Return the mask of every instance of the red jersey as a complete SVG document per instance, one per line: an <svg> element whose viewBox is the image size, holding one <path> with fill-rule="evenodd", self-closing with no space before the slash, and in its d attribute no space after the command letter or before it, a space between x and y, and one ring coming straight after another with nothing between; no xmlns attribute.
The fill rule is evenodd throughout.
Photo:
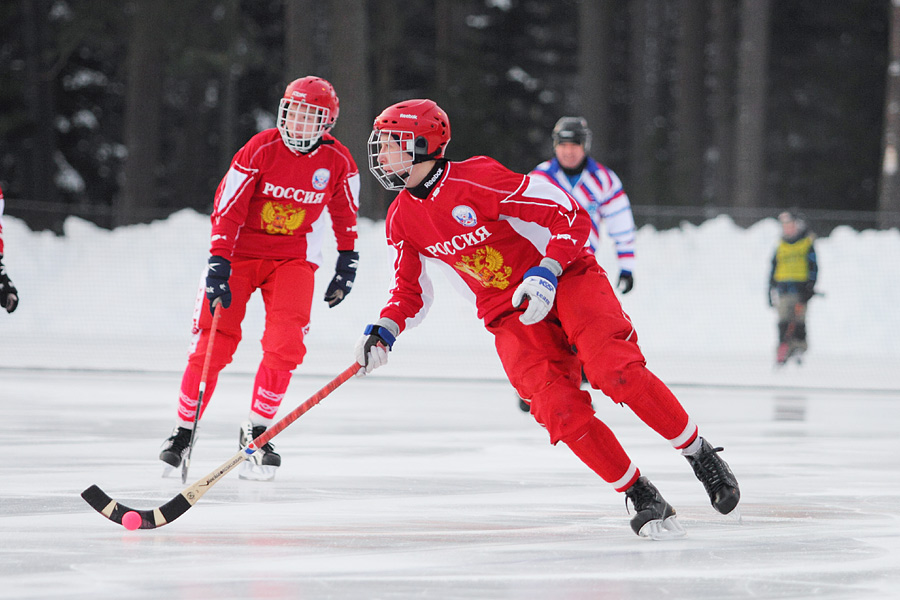
<svg viewBox="0 0 900 600"><path fill-rule="evenodd" d="M564 268L583 252L591 229L589 215L568 194L545 179L514 173L489 157L476 157L460 162L441 162L423 183L430 191L424 200L403 189L391 205L386 220L387 240L396 251L394 282L390 300L379 316L396 321L401 331L421 320L431 303L432 287L425 271L426 262L440 263L458 289L474 297L478 316L487 324L503 312L513 309L510 299L527 270L538 265L543 257L555 258Z"/></svg>
<svg viewBox="0 0 900 600"><path fill-rule="evenodd" d="M3 227L2 218L5 206L5 203L2 188L0 188L0 255L2 255L4 250L3 240L2 235L3 231Z"/></svg>
<svg viewBox="0 0 900 600"><path fill-rule="evenodd" d="M285 146L275 128L256 133L235 155L229 169L217 188L212 218L211 253L230 259L234 256L252 258L302 258L319 267L322 261L321 251L325 222L323 215L326 207L330 215L338 250L354 250L357 234L357 221L359 186L359 171L347 147L326 133L317 149L307 154L294 152Z"/></svg>

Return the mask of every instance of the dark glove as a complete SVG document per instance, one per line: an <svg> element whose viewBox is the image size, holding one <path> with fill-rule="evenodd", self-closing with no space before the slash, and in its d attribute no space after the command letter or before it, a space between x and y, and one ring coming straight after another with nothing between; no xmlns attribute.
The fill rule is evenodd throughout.
<svg viewBox="0 0 900 600"><path fill-rule="evenodd" d="M12 313L16 308L18 304L18 293L16 288L7 275L5 267L2 263L2 254L0 254L0 308L4 308L8 313Z"/></svg>
<svg viewBox="0 0 900 600"><path fill-rule="evenodd" d="M351 291L358 267L359 253L355 251L340 251L337 261L335 270L335 274L326 291L324 300L328 303L329 307L333 307L340 303Z"/></svg>
<svg viewBox="0 0 900 600"><path fill-rule="evenodd" d="M617 287L622 294L626 294L633 289L634 282L633 275L630 271L622 270L620 272Z"/></svg>
<svg viewBox="0 0 900 600"><path fill-rule="evenodd" d="M808 303L811 298L815 295L815 282L809 281L805 283L803 288L800 293L800 299L802 303Z"/></svg>
<svg viewBox="0 0 900 600"><path fill-rule="evenodd" d="M358 364L367 373L387 363L388 354L397 337L386 327L375 324L371 324L366 327L363 335L356 344L355 352Z"/></svg>
<svg viewBox="0 0 900 600"><path fill-rule="evenodd" d="M775 303L775 293L776 289L774 285L770 284L768 288L768 292L767 296L768 302L769 307L774 307Z"/></svg>
<svg viewBox="0 0 900 600"><path fill-rule="evenodd" d="M206 296L209 301L210 311L214 313L214 302L219 299L223 308L229 308L232 298L232 296L228 282L231 272L231 264L229 260L219 256L214 255L209 258L208 269L206 279Z"/></svg>

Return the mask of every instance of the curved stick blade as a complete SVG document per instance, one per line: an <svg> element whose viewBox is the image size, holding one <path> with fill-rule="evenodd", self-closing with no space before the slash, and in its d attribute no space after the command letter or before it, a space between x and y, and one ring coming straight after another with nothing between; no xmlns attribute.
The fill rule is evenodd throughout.
<svg viewBox="0 0 900 600"><path fill-rule="evenodd" d="M92 485L81 493L82 498L93 508L111 521L121 525L123 516L129 512L134 512L140 515L141 519L140 529L152 529L160 527L176 519L189 509L192 505L181 493L160 507L152 510L143 510L131 508L114 500L96 485Z"/></svg>

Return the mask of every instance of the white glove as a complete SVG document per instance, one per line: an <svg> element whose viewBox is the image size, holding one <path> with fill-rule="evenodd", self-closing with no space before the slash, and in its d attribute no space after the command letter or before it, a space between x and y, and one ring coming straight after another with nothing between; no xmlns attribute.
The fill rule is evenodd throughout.
<svg viewBox="0 0 900 600"><path fill-rule="evenodd" d="M513 307L519 307L526 297L528 301L528 306L520 317L520 321L526 325L532 325L539 322L546 317L553 305L557 283L557 277L550 269L544 266L537 266L526 271L523 281L515 291L512 300Z"/></svg>
<svg viewBox="0 0 900 600"><path fill-rule="evenodd" d="M355 351L356 359L361 368L357 375L367 374L379 367L387 364L388 354L396 338L395 331L399 329L390 319L383 319L378 322L383 324L369 324L356 344Z"/></svg>

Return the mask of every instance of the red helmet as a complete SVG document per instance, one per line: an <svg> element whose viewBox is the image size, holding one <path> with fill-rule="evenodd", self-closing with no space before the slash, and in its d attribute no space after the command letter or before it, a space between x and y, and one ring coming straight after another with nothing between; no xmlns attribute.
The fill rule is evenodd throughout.
<svg viewBox="0 0 900 600"><path fill-rule="evenodd" d="M450 140L450 124L447 115L435 102L425 99L412 99L395 104L385 109L375 119L369 141L369 168L386 189L402 189L405 185L405 181L413 164L443 158L446 147ZM386 152L385 142L391 140L396 141L399 152Z"/></svg>
<svg viewBox="0 0 900 600"><path fill-rule="evenodd" d="M307 152L315 148L324 133L335 124L339 111L339 100L332 85L326 80L318 77L308 76L296 80L288 85L280 102L277 127L283 141L288 148L300 152Z"/></svg>

